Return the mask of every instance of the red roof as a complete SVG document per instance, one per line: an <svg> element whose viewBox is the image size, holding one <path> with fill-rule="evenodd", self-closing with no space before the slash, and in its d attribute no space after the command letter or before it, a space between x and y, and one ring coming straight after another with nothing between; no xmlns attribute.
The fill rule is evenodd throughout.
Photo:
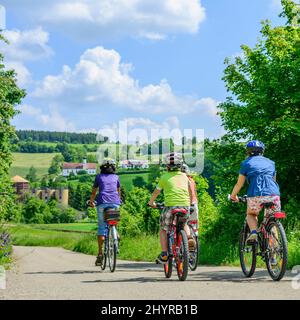
<svg viewBox="0 0 300 320"><path fill-rule="evenodd" d="M96 170L97 166L97 164L95 163L88 163L84 164L80 163L64 163L63 168L64 169L68 169L85 170ZM85 165L85 169L84 167Z"/></svg>

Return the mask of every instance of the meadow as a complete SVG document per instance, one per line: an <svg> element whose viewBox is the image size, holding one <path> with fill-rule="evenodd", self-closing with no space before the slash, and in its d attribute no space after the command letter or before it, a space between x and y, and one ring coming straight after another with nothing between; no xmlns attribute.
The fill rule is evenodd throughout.
<svg viewBox="0 0 300 320"><path fill-rule="evenodd" d="M31 166L35 167L37 171L37 176L40 177L47 174L52 160L57 153L13 153L13 161L12 165L10 169L10 177L17 175L24 177L27 175Z"/></svg>

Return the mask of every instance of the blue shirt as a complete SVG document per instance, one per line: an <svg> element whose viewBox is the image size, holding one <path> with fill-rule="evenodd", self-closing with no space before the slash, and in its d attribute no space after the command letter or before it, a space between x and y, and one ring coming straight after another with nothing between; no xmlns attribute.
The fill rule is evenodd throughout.
<svg viewBox="0 0 300 320"><path fill-rule="evenodd" d="M274 179L274 177L276 174L275 163L271 160L262 156L251 156L242 162L240 169L240 174L246 176L249 185L247 193L249 197L259 196L263 196L280 195L279 187L277 183Z"/></svg>

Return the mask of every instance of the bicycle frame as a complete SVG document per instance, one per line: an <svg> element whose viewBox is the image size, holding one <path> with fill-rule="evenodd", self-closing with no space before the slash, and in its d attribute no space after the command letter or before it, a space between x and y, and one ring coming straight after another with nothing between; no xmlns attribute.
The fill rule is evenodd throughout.
<svg viewBox="0 0 300 320"><path fill-rule="evenodd" d="M169 257L176 260L176 258L178 255L178 249L179 251L177 240L178 242L178 235L180 231L184 229L183 223L182 222L178 222L178 218L177 215L175 215L172 223L167 234L168 239L168 243L172 244L170 245L172 246L168 246L169 253Z"/></svg>
<svg viewBox="0 0 300 320"><path fill-rule="evenodd" d="M106 253L107 251L107 247L108 239L109 229L111 228L113 232L113 236L114 242L116 245L118 249L118 242L117 233L117 229L116 227L117 223L113 223L109 222L107 224L106 222L105 233L105 245L104 249Z"/></svg>

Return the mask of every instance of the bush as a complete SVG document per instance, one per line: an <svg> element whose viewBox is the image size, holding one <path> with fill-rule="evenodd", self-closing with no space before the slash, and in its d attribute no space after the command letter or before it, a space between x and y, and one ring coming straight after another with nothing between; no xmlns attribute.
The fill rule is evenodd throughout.
<svg viewBox="0 0 300 320"><path fill-rule="evenodd" d="M12 248L11 239L9 234L1 225L0 228L0 265L5 263L8 262L9 258L10 254L11 256Z"/></svg>

